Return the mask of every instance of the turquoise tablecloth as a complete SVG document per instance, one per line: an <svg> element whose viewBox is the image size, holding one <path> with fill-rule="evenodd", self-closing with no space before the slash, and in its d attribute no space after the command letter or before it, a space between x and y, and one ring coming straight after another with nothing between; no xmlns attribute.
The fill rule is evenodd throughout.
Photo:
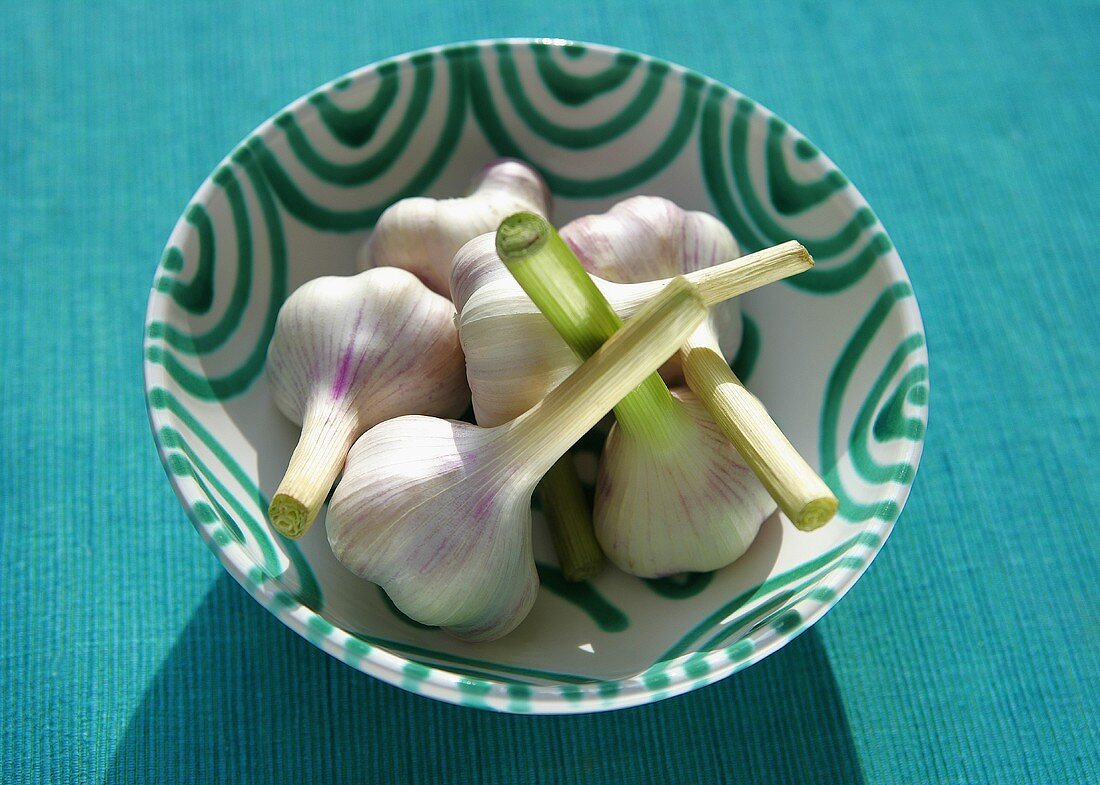
<svg viewBox="0 0 1100 785"><path fill-rule="evenodd" d="M570 2L461 0L429 7L411 3L271 3L249 7L195 0L147 4L6 2L0 12L0 426L0 778L5 782L609 782L1080 783L1100 781L1100 483L1093 458L1100 433L1100 187L1100 4L1088 2L943 4ZM499 716L420 699L359 674L287 631L228 578L186 521L155 456L141 393L140 327L153 269L170 228L198 183L235 142L285 103L332 77L383 56L447 41L502 35L553 35L620 45L674 60L732 84L785 117L831 155L874 205L906 262L926 318L932 361L931 425L923 465L896 532L864 579L824 620L773 657L715 686L649 707L576 719Z"/></svg>

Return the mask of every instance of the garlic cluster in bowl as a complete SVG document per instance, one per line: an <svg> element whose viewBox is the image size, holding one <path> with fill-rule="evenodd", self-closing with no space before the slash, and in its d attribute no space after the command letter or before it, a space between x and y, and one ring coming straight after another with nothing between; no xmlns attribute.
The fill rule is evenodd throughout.
<svg viewBox="0 0 1100 785"><path fill-rule="evenodd" d="M733 236L717 219L655 197L634 197L602 215L576 219L559 236L543 215L550 211L548 191L534 168L505 159L485 167L464 198L400 200L383 213L359 263L369 268L355 276L312 280L291 295L280 311L268 357L267 375L282 412L304 426L301 438L269 510L271 522L284 536L303 536L342 469L326 522L333 553L351 572L382 587L402 613L467 640L495 640L520 625L534 603L538 582L531 546L531 498L544 475L569 472L568 450L613 408L616 417L600 461L592 513L544 485L540 497L552 524L563 572L569 579L598 573L603 555L631 576L654 578L720 569L743 555L777 504L707 408L732 431L752 427L718 404L720 380L700 396L682 385L671 390L657 372L690 338L693 349L663 371L677 381L706 351L721 358L720 328L737 320L733 296L813 265L797 242L741 259ZM764 450L746 451L765 479L798 474L812 491L796 505L829 505L823 524L836 508L836 498L797 454L794 467L767 468L759 456ZM461 377L469 379L477 426L453 420L470 396ZM696 320L672 319L675 297L695 306ZM592 268L632 283L605 281L585 270L578 256ZM656 333L664 310L679 333ZM457 313L437 292L446 279ZM620 335L622 317L636 314Z"/></svg>
<svg viewBox="0 0 1100 785"><path fill-rule="evenodd" d="M511 39L449 45L381 61L321 87L267 120L230 152L190 200L169 237L150 292L143 340L145 393L156 446L167 476L197 532L237 582L291 630L364 673L424 696L497 710L540 713L606 710L658 700L712 683L765 657L817 620L857 581L889 536L914 479L928 407L928 360L917 303L898 254L862 195L821 151L765 107L713 79L645 55L598 45ZM706 410L747 462L756 443L773 445L752 470L782 511L765 519L745 554L721 570L641 579L606 565L596 537L565 539L575 571L562 569L556 513L567 523L593 503L606 427L588 432L549 472L533 495L531 545L541 587L525 620L497 641L470 643L401 614L386 593L337 562L327 538L327 504L300 539L282 536L267 516L303 431L283 414L264 368L280 308L295 291L315 278L352 276L386 209L407 198L454 199L498 155L528 161L542 176L553 199L553 220L563 230L579 217L604 215L637 195L658 195L686 211L712 214L734 235L744 258L794 239L815 258L813 269L738 296L739 313L716 327L719 348L687 338L678 357L661 367L671 385L711 399ZM827 482L840 503L834 524L811 529L829 509L798 509L791 476L768 478L760 467L786 465L791 452L804 458ZM554 367L565 376L581 361L562 340ZM760 415L761 401L790 444L785 452ZM531 202L507 209L540 212ZM549 490L561 511L543 502Z"/></svg>

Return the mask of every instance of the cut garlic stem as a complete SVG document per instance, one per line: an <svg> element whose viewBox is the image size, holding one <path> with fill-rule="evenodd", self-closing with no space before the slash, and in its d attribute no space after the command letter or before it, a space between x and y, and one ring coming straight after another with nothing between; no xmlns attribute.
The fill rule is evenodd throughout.
<svg viewBox="0 0 1100 785"><path fill-rule="evenodd" d="M670 282L654 300L637 313L631 321L641 323L638 329L628 332L621 330L624 336L602 352L603 344L570 376L528 412L503 427L509 430L510 440L520 452L553 458L537 470L539 477L543 476L555 460L597 423L618 402L647 377L639 379L636 371L643 360L664 352L665 334L679 331L688 322L697 326L706 317L706 310L696 288L685 279L677 278ZM621 356L636 358L629 362L619 360ZM654 324L661 325L659 336ZM653 344L647 352L647 342Z"/></svg>
<svg viewBox="0 0 1100 785"><path fill-rule="evenodd" d="M788 518L802 531L811 531L822 526L832 518L838 509L838 500L825 483L794 448L759 400L746 389L702 331L696 331L681 349L686 383L699 397L723 432L731 441Z"/></svg>
<svg viewBox="0 0 1100 785"><path fill-rule="evenodd" d="M707 312L694 286L682 279L675 281L540 403L513 421L490 428L425 416L404 416L382 422L362 435L351 449L341 481L334 492L326 523L332 553L353 573L382 587L399 609L420 623L439 626L464 640L495 640L515 628L528 614L537 594L538 579L531 550L531 495L539 478L627 392L662 364L703 320Z"/></svg>
<svg viewBox="0 0 1100 785"><path fill-rule="evenodd" d="M269 516L274 527L285 536L296 539L304 534L318 515L343 466L346 457L359 432L354 419L320 416L311 411L303 424L301 436L292 454L288 468L273 497L269 509Z"/></svg>
<svg viewBox="0 0 1100 785"><path fill-rule="evenodd" d="M479 423L491 425L519 416L555 386L579 361L579 355L573 352L508 271L496 251L494 235L484 234L466 244L455 258L450 292L458 309L457 325L466 356L467 374ZM713 270L696 270L686 274L687 279L699 278L708 291L706 299L712 303L721 296L743 293L750 288L800 272L813 263L802 247L794 243L763 250L750 256L715 265ZM669 278L635 283L614 283L592 274L591 279L621 317L627 318L662 289ZM712 308L708 323L716 337L737 339L741 317L734 302L732 309L722 305ZM662 368L662 374L671 385L683 381L678 356ZM579 279L568 290L549 294L574 296L592 291ZM730 310L737 322L727 323ZM568 319L577 314L565 313Z"/></svg>
<svg viewBox="0 0 1100 785"><path fill-rule="evenodd" d="M687 273L683 276L697 286L708 308L765 285L802 272L813 266L813 259L803 245L794 240L709 267ZM666 279L648 283L626 284L611 284L615 291L622 292L623 299L639 297L647 300L668 281ZM623 311L624 307L617 305L617 310Z"/></svg>
<svg viewBox="0 0 1100 785"><path fill-rule="evenodd" d="M572 454L568 452L555 463L538 484L536 491L551 537L563 576L569 582L579 582L593 577L601 571L605 563L605 557L594 535L591 509L578 476Z"/></svg>
<svg viewBox="0 0 1100 785"><path fill-rule="evenodd" d="M588 357L622 326L623 322L592 279L576 261L571 250L547 221L534 213L520 212L507 217L498 229L496 244L497 252L505 266L558 333L581 360ZM616 419L624 430L656 442L672 440L679 429L679 409L658 373L654 373L615 406ZM656 291L662 290L668 282L661 282Z"/></svg>

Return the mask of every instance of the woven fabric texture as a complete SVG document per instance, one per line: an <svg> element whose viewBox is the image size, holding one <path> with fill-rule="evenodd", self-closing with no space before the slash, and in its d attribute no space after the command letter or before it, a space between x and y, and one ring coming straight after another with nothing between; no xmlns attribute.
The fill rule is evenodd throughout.
<svg viewBox="0 0 1100 785"><path fill-rule="evenodd" d="M235 4L167 1L151 4L4 3L0 23L0 782L685 783L1084 783L1100 781L1100 487L1092 460L1100 432L1100 81L1100 6L1096 2L867 4L854 3L609 2L460 0L438 5L366 2ZM509 35L555 36L622 46L678 62L732 85L789 120L832 157L875 207L907 266L926 320L931 358L931 416L923 464L896 531L870 570L828 616L774 656L714 686L649 707L571 718L499 716L415 697L342 666L287 630L235 585L188 524L157 459L143 406L140 341L146 297L167 234L199 182L240 138L286 103L331 78L374 60L436 43Z"/></svg>

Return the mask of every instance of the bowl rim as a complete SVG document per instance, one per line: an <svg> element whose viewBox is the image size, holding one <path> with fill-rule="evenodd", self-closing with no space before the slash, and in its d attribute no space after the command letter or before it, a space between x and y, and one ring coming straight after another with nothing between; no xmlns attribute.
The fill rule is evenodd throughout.
<svg viewBox="0 0 1100 785"><path fill-rule="evenodd" d="M218 543L197 516L193 506L199 500L171 469L168 450L159 433L168 423L164 410L153 405L152 391L173 387L166 368L145 356L145 337L152 322L167 319L167 298L160 298L155 284L164 256L154 272L143 327L143 378L146 408L157 452L171 486L191 522L229 574L264 607L289 628L330 655L364 673L411 692L450 703L511 713L572 714L613 710L655 702L717 682L761 660L801 634L834 607L864 573L882 549L909 497L923 451L926 430L898 456L913 469L909 479L898 482L892 495L879 501L897 505L893 516L871 518L860 531L876 535L856 568L832 571L839 579L828 584L829 596L815 598L812 608L792 630L765 625L747 650L718 647L703 654L693 651L660 661L644 672L605 681L524 686L518 701L514 685L482 677L478 680L438 665L425 663L367 642L327 620L322 614L299 602L288 601L277 580L255 580L250 574L257 566L244 549L235 543ZM403 64L417 57L462 48L525 47L535 44L557 47L580 47L613 58L621 53L669 68L668 75L690 76L726 91L726 99L747 96L729 85L663 58L616 46L572 39L535 37L496 37L460 41L413 50L366 64L324 83L295 99L254 128L215 166L187 203L208 202L216 190L213 176L254 136L270 132L278 116L304 109L312 95L376 72L384 63ZM922 315L915 294L899 304L902 328L926 338ZM879 263L893 283L912 284L896 251L880 257ZM872 210L853 182L850 192L856 209ZM491 696L469 690L475 680L501 689ZM929 377L923 415L926 423L932 382ZM767 119L778 117L765 106L752 101ZM921 349L931 376L927 340ZM697 667L694 675L683 667L690 658ZM177 233L184 219L181 214L168 237ZM841 171L822 151L820 161Z"/></svg>

